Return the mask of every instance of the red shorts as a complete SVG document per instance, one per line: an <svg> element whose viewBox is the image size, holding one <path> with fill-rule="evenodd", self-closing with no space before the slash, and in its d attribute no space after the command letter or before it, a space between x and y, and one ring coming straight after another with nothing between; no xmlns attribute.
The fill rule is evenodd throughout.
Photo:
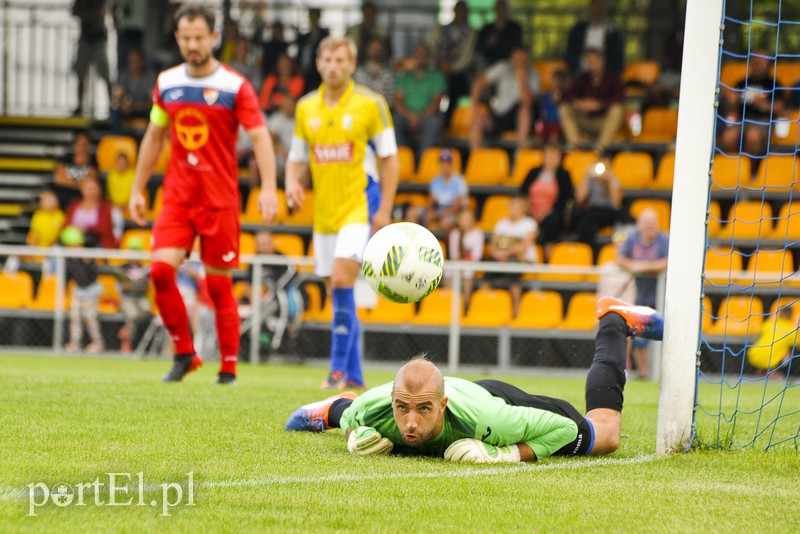
<svg viewBox="0 0 800 534"><path fill-rule="evenodd" d="M167 248L175 248L192 251L195 235L200 235L200 247L201 259L205 264L220 268L235 268L239 266L239 249L240 225L238 209L215 209L202 206L191 206L183 204L164 204L152 230L152 249Z"/></svg>

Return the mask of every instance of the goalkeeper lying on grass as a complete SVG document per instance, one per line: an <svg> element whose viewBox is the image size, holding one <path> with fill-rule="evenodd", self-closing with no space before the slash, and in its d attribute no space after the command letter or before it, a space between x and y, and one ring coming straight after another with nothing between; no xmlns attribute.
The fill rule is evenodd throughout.
<svg viewBox="0 0 800 534"><path fill-rule="evenodd" d="M586 381L586 415L582 416L573 406L563 400L529 394L511 385L495 380L470 381L445 376L429 361L420 357L411 360L399 370L393 382L369 390L359 397L350 391L300 408L288 419L285 429L318 432L337 427L346 430L348 451L356 455L365 456L392 452L440 457L453 461L484 463L532 461L553 455L609 454L619 448L628 335L634 335L655 339L662 338L663 319L650 308L632 306L606 296L598 301L599 328L596 338L595 353Z"/></svg>

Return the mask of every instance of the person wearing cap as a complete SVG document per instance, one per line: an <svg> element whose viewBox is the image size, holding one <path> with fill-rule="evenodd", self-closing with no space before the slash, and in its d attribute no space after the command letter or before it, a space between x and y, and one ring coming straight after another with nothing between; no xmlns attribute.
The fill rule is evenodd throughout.
<svg viewBox="0 0 800 534"><path fill-rule="evenodd" d="M430 183L427 211L425 222L428 227L437 227L446 232L454 227L458 213L467 207L468 187L464 178L453 170L453 153L448 149L442 149L439 158L440 172Z"/></svg>
<svg viewBox="0 0 800 534"><path fill-rule="evenodd" d="M133 340L136 336L137 329L151 317L151 302L147 295L150 278L150 268L138 260L131 260L116 271L120 296L120 307L124 316L124 323L118 333L121 352L128 354L132 352ZM126 240L125 249L143 251L145 247L141 238L136 237Z"/></svg>
<svg viewBox="0 0 800 534"><path fill-rule="evenodd" d="M97 262L90 258L68 257L66 261L66 273L67 283L74 281L75 283L71 290L71 301L69 314L70 322L69 332L70 340L65 347L65 352L76 352L80 350L83 336L83 325L85 324L91 341L86 347L86 351L90 353L98 353L103 351L104 346L98 318L99 298L104 289L97 280L98 270ZM65 247L74 248L81 248L87 245L86 235L81 229L72 225L64 227L60 235L60 241Z"/></svg>

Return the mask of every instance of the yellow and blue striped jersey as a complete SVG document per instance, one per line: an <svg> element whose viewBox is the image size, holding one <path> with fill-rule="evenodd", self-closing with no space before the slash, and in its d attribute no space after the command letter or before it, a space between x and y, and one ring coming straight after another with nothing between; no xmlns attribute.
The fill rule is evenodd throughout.
<svg viewBox="0 0 800 534"><path fill-rule="evenodd" d="M337 233L345 224L368 223L380 204L381 193L376 158L385 158L398 153L390 110L383 96L352 81L334 108L326 106L323 99L325 88L324 83L319 89L307 95L299 101L296 109L295 128L288 159L300 163L309 163L314 191L314 231L320 233Z"/></svg>

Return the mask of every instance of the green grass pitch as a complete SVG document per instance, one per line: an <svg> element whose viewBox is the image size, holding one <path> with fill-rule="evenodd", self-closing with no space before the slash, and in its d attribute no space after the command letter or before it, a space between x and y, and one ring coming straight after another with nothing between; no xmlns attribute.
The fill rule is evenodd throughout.
<svg viewBox="0 0 800 534"><path fill-rule="evenodd" d="M631 381L626 389L622 448L607 457L547 459L533 465L458 465L443 460L395 457L357 458L349 455L339 430L322 434L288 433L281 430L288 415L299 405L322 398L318 385L325 372L322 368L242 365L239 388L214 387L215 365L211 363L179 384L160 384L167 362L3 355L0 362L0 532L88 531L263 532L428 532L587 531L636 532L799 531L797 504L800 455L790 446L775 450L697 451L665 457L654 455L658 390L656 384ZM45 504L31 513L27 486L38 482L52 489L61 481L72 488L95 481L108 482L107 472L133 476L116 500L130 505L108 506L109 493L86 494L84 506ZM501 377L529 391L565 398L582 408L583 380L524 377ZM183 502L164 512L164 486L181 484ZM389 372L367 372L369 384L391 380ZM191 507L187 502L189 472L194 482ZM175 503L178 489L172 488L165 499ZM144 484L139 495L138 472Z"/></svg>

